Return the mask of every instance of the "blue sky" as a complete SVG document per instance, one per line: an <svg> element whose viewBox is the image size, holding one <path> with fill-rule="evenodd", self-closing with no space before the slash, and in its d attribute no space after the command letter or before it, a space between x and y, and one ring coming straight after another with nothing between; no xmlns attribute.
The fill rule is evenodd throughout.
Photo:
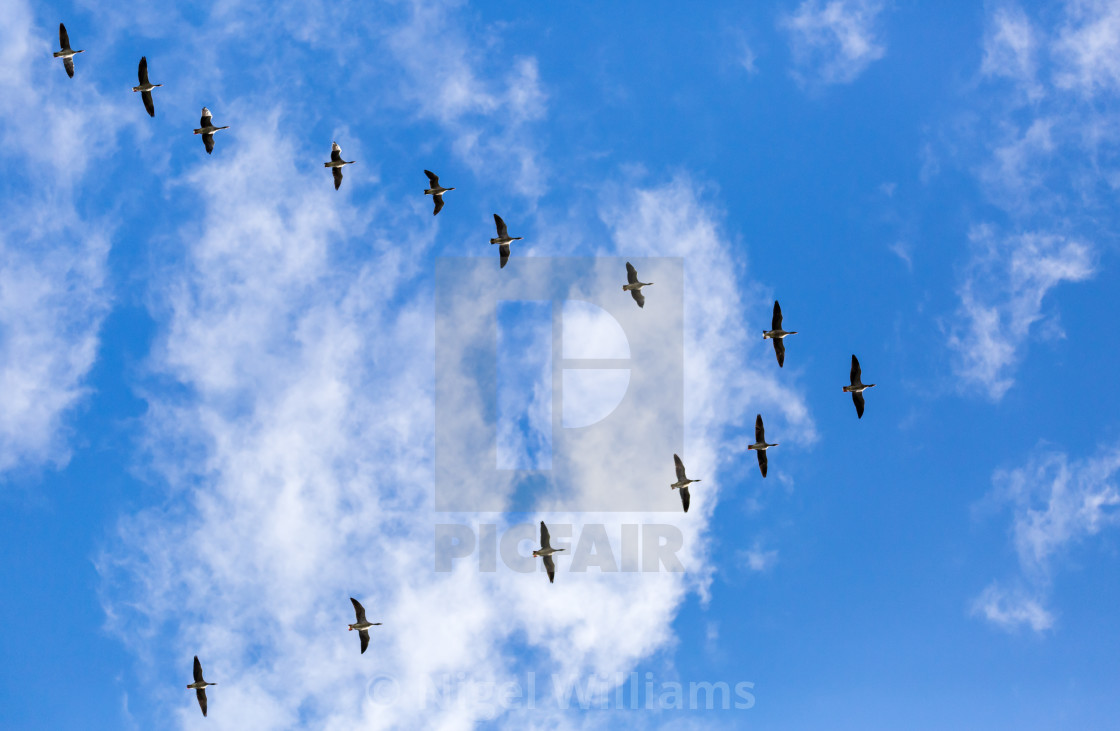
<svg viewBox="0 0 1120 731"><path fill-rule="evenodd" d="M1118 312L1116 188L1120 187L1120 2L876 3L874 0L708 3L310 3L281 8L7 1L0 31L0 727L119 728L1112 728L1118 712L1120 403L1111 313ZM524 239L501 276L517 276L520 257L619 257L684 264L684 310L675 313L650 288L645 310L627 309L631 347L656 339L658 328L683 328L683 444L690 475L702 477L688 512L578 513L543 495L530 514L434 513L436 275L439 257L476 256L494 271L464 271L463 292L485 292L498 264L489 240L495 211ZM468 561L434 572L433 525L602 524L614 546L624 542L622 525L669 524L682 533L684 572L571 572L560 558L556 581ZM650 454L626 481L607 440L570 465L575 496L615 492L642 500L673 480L670 455ZM665 684L745 683L751 708L713 712L616 708L630 677ZM462 703L424 703L409 693L429 681L486 689L537 678L532 709L466 693ZM534 445L542 359L528 357L509 418ZM467 389L450 406L473 435L454 449L479 450L494 419ZM552 697L552 675L583 684L601 678L612 700L604 710ZM367 652L344 630L355 595L385 624ZM877 386L858 422L843 387L854 352ZM779 370L762 331L777 297L793 330ZM756 412L779 443L763 482L747 446ZM203 720L186 686L194 653L218 686ZM191 131L204 104L230 129L208 157ZM334 139L356 161L336 193L323 163ZM141 54L155 83L155 120L130 91ZM437 219L422 194L425 168L455 188ZM85 48L68 80L53 51L64 20L75 48ZM470 375L518 370L517 355L465 364ZM513 506L527 498L514 476L483 488Z"/></svg>

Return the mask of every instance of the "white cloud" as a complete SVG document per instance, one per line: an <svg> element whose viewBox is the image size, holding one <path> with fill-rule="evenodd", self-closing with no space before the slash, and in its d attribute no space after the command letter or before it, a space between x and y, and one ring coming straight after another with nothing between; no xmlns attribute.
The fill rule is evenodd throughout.
<svg viewBox="0 0 1120 731"><path fill-rule="evenodd" d="M1013 383L1011 371L1018 361L1032 326L1042 318L1043 299L1051 289L1064 282L1075 282L1089 278L1094 272L1092 252L1086 244L1056 234L1029 233L1003 235L990 226L976 226L970 233L972 257L958 291L961 303L949 332L949 347L956 351L954 369L965 387L982 389L993 399L1000 399Z"/></svg>
<svg viewBox="0 0 1120 731"><path fill-rule="evenodd" d="M777 549L764 550L760 541L755 541L751 549L745 552L746 564L751 571L764 572L770 569L777 563L778 557L778 553Z"/></svg>
<svg viewBox="0 0 1120 731"><path fill-rule="evenodd" d="M1066 4L1066 20L1053 43L1053 52L1058 65L1054 75L1056 85L1063 89L1072 89L1086 96L1120 90L1120 59L1115 51L1120 41L1120 5L1110 0L1069 0Z"/></svg>
<svg viewBox="0 0 1120 731"><path fill-rule="evenodd" d="M70 456L66 436L66 416L86 393L85 379L96 358L100 325L109 308L106 265L113 223L107 218L78 213L90 175L116 150L117 135L129 129L120 122L121 103L108 101L92 86L85 56L77 56L77 78L69 79L47 40L57 38L57 26L39 26L26 2L14 2L7 5L0 33L0 153L8 165L0 217L5 223L0 238L0 392L5 396L0 415L0 474L13 468L65 463Z"/></svg>
<svg viewBox="0 0 1120 731"><path fill-rule="evenodd" d="M981 72L985 76L1010 78L1021 86L1030 97L1038 97L1042 91L1036 79L1038 64L1037 56L1039 41L1030 20L1022 10L1014 6L1004 6L996 9L989 20L989 25L983 41Z"/></svg>
<svg viewBox="0 0 1120 731"><path fill-rule="evenodd" d="M197 652L221 684L212 694L210 723L220 727L465 728L502 713L491 699L435 708L422 695L431 678L477 683L525 682L520 646L541 654L543 666L563 675L612 677L673 642L671 621L688 590L703 590L710 573L704 536L720 490L722 441L741 411L769 408L794 441L813 437L813 424L800 394L750 365L740 309L753 291L736 278L732 255L712 209L684 177L662 187L604 196L611 251L685 256L697 296L688 300L688 455L706 477L689 514L602 516L545 514L550 523L604 522L617 556L620 522L670 522L684 531L686 573L572 573L564 556L554 586L539 575L479 572L476 561L460 562L452 573L432 572L432 525L447 519L431 512L433 407L430 230L416 225L409 208L378 201L359 209L296 164L300 150L281 130L279 113L247 125L239 145L182 183L200 201L199 217L176 234L186 256L179 270L153 283L160 332L151 366L183 386L179 395L151 393L148 438L153 466L167 481L173 500L122 521L120 538L99 560L110 626L154 667L186 670ZM346 626L352 594L384 625L363 658ZM620 487L604 468L609 444L588 452L576 490L601 491ZM142 690L179 727L194 721L198 710L156 682ZM402 693L396 703L379 704L367 694L379 675L391 677ZM561 725L564 714L543 698L534 722ZM491 484L488 488L509 496L513 484ZM524 718L515 712L504 720L515 727ZM665 494L672 462L665 460Z"/></svg>
<svg viewBox="0 0 1120 731"><path fill-rule="evenodd" d="M1057 562L1075 546L1098 534L1105 528L1120 524L1120 491L1117 486L1117 474L1120 470L1120 447L1115 447L1091 458L1071 462L1066 454L1041 445L1046 451L1020 468L995 473L993 498L1011 509L1012 515L1011 531L1022 576L1014 590L1006 590L997 582L985 589L974 604L974 611L1007 630L1026 625L1039 632L1052 627L1054 616L1044 607Z"/></svg>
<svg viewBox="0 0 1120 731"><path fill-rule="evenodd" d="M823 3L819 0L804 0L793 14L782 19L781 24L788 32L796 69L795 74L799 79L826 83L851 83L872 63L885 55L885 48L876 36L876 23L883 6L878 0L833 0Z"/></svg>

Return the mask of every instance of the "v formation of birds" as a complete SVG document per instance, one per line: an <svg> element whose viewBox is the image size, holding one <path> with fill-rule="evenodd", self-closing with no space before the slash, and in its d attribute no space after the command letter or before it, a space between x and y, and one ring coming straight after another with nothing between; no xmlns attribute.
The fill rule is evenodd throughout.
<svg viewBox="0 0 1120 731"><path fill-rule="evenodd" d="M772 340L778 366L784 367L786 353L784 339L798 332L783 330L783 317L779 302L774 301L771 330L763 331L763 338ZM850 385L843 386L843 391L851 393L858 419L862 418L865 408L864 391L877 384L863 384L859 361L853 353L851 360ZM532 552L533 557L541 557L550 583L555 580L555 564L552 556L567 549L551 547L548 529L543 519L540 523L540 548ZM139 85L132 87L133 92L140 92L145 109L150 117L156 117L152 91L163 85L150 83L146 56L140 59L138 70ZM767 450L779 444L766 442L762 414L757 414L755 422L755 442L747 448L756 452L760 473L764 479L767 475L768 465ZM509 236L506 222L497 214L493 214L497 236L490 239L490 244L499 246L500 268L505 268L510 258L510 244L524 238ZM360 652L364 654L370 642L369 629L382 623L367 621L365 608L359 601L350 597L357 621L349 625L349 631L357 630L360 638ZM684 512L688 512L690 501L689 486L702 480L687 478L684 464L679 455L673 454L676 480L670 487L679 492ZM72 79L75 74L74 56L85 51L72 49L65 25L60 22L59 33L60 50L52 55L62 59L66 73ZM627 283L621 286L624 292L629 292L639 308L644 308L646 299L641 290L654 283L640 281L637 270L630 262L626 262ZM186 687L194 689L203 717L208 714L206 687L217 685L204 680L200 659L195 655L193 667L193 682ZM201 136L207 153L212 154L214 147L214 133L230 126L214 126L210 110L204 105L199 127L193 133ZM438 215L444 206L444 195L456 188L441 186L437 174L424 169L430 185L422 193L432 196L434 203L433 215ZM331 159L323 165L331 169L335 190L339 189L343 180L342 168L357 161L343 160L341 146L332 141Z"/></svg>

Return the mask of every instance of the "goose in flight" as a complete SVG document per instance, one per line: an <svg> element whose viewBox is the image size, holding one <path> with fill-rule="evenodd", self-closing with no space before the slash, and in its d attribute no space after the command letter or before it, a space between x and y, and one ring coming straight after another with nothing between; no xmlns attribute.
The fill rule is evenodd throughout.
<svg viewBox="0 0 1120 731"><path fill-rule="evenodd" d="M763 421L760 413L756 417L755 428L756 442L748 446L748 450L756 450L760 471L763 478L767 476L768 461L766 451L769 447L779 446L779 443L766 443L765 438Z"/></svg>
<svg viewBox="0 0 1120 731"><path fill-rule="evenodd" d="M333 169L334 186L337 191L339 189L343 179L342 167L348 164L352 164L357 161L343 161L341 155L341 149L336 142L332 142L332 150L330 162L324 163L324 166Z"/></svg>
<svg viewBox="0 0 1120 731"><path fill-rule="evenodd" d="M351 601L355 611L357 621L355 623L348 625L350 631L358 630L361 644L361 654L364 654L369 644L369 636L368 629L373 626L379 626L383 623L372 623L367 621L365 609L357 600L351 597Z"/></svg>
<svg viewBox="0 0 1120 731"><path fill-rule="evenodd" d="M550 583L554 583L555 569L555 565L552 556L552 554L566 550L567 549L555 549L550 546L550 538L548 530L543 520L540 523L540 536L541 548L532 552L534 557L541 556L543 561Z"/></svg>
<svg viewBox="0 0 1120 731"><path fill-rule="evenodd" d="M621 288L625 291L630 291L634 299L640 308L644 308L645 297L640 291L643 286L649 286L654 283L643 283L638 280L637 272L630 262L626 263L628 283Z"/></svg>
<svg viewBox="0 0 1120 731"><path fill-rule="evenodd" d="M687 513L690 503L690 495L688 487L689 484L700 482L702 480L696 479L689 479L686 475L685 467L680 457L674 453L675 470L677 481L671 485L671 489L679 489L684 512Z"/></svg>
<svg viewBox="0 0 1120 731"><path fill-rule="evenodd" d="M789 335L793 334L797 334L797 331L783 331L782 326L783 316L778 302L776 299L773 310L772 327L770 331L764 331L764 339L772 339L779 367L783 367L784 363L785 353L784 338Z"/></svg>
<svg viewBox="0 0 1120 731"><path fill-rule="evenodd" d="M138 69L138 77L140 84L131 89L135 92L141 92L144 105L149 115L154 118L155 114L154 103L151 92L154 88L161 87L163 84L152 84L149 82L147 61L146 56L141 58Z"/></svg>
<svg viewBox="0 0 1120 731"><path fill-rule="evenodd" d="M64 24L60 23L59 30L60 45L61 51L54 52L53 56L57 58L63 58L64 66L67 73L70 78L74 77L75 70L73 56L84 51L71 49L67 31Z"/></svg>
<svg viewBox="0 0 1120 731"><path fill-rule="evenodd" d="M432 195L434 200L435 205L433 215L437 215L444 206L443 194L449 191L455 190L455 187L447 188L440 186L438 176L429 170L424 171L430 182L429 188L424 191L424 195Z"/></svg>
<svg viewBox="0 0 1120 731"><path fill-rule="evenodd" d="M851 364L850 379L851 385L842 387L845 392L851 392L857 413L857 418L861 419L864 412L865 403L863 393L868 388L874 387L877 384L863 384L861 380L861 367L855 355L853 353Z"/></svg>
<svg viewBox="0 0 1120 731"><path fill-rule="evenodd" d="M509 237L506 224L498 214L494 214L498 237L489 239L491 244L499 244L500 258L500 268L504 268L508 261L510 254L510 242L518 240L522 240L523 237Z"/></svg>
<svg viewBox="0 0 1120 731"><path fill-rule="evenodd" d="M193 671L194 682L187 686L188 689L195 689L197 700L202 712L203 717L207 717L207 697L205 687L217 684L208 682L203 679L203 673L199 659L196 654L194 658Z"/></svg>
<svg viewBox="0 0 1120 731"><path fill-rule="evenodd" d="M194 130L194 134L198 135L201 134L207 153L211 154L214 147L214 132L230 128L227 126L214 126L212 123L212 115L210 111L207 107L203 107L201 116L200 127Z"/></svg>

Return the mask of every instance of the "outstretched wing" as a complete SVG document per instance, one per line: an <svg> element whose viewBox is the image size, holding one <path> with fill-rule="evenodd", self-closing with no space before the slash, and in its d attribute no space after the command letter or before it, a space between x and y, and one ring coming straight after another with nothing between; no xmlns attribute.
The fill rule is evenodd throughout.
<svg viewBox="0 0 1120 731"><path fill-rule="evenodd" d="M541 548L544 549L550 548L550 536L547 528L543 520L540 523L540 534Z"/></svg>
<svg viewBox="0 0 1120 731"><path fill-rule="evenodd" d="M75 71L74 61L72 57L68 57L63 59L65 69L69 77L73 79Z"/></svg>
<svg viewBox="0 0 1120 731"><path fill-rule="evenodd" d="M60 46L60 50L66 50L70 48L70 43L66 29L63 23L60 23L59 32Z"/></svg>
<svg viewBox="0 0 1120 731"><path fill-rule="evenodd" d="M765 478L767 474L767 467L768 465L767 450L755 450L757 455L759 467L763 478Z"/></svg>
<svg viewBox="0 0 1120 731"><path fill-rule="evenodd" d="M506 224L498 214L494 214L494 218L497 230L497 238L504 238L508 236L508 232Z"/></svg>
<svg viewBox="0 0 1120 731"><path fill-rule="evenodd" d="M148 70L146 56L145 56L140 59L138 70L138 78L141 86L149 84L148 75Z"/></svg>
<svg viewBox="0 0 1120 731"><path fill-rule="evenodd" d="M852 397L857 413L857 418L861 418L864 412L865 402L864 397L862 392L852 392Z"/></svg>
<svg viewBox="0 0 1120 731"><path fill-rule="evenodd" d="M755 430L755 435L756 443L764 443L765 439L764 432L764 427L762 418L760 414L756 415Z"/></svg>
<svg viewBox="0 0 1120 731"><path fill-rule="evenodd" d="M204 128L208 126L212 118L212 114L207 110L202 114L200 122L200 128Z"/></svg>
<svg viewBox="0 0 1120 731"><path fill-rule="evenodd" d="M690 502L690 495L689 491L687 487L683 487L679 490L683 508L685 513L687 513L689 508Z"/></svg>
<svg viewBox="0 0 1120 731"><path fill-rule="evenodd" d="M207 698L205 688L198 688L196 691L197 700L203 715L205 718L207 715Z"/></svg>
<svg viewBox="0 0 1120 731"><path fill-rule="evenodd" d="M779 303L776 299L774 304L772 322L772 330L781 330L783 319Z"/></svg>
<svg viewBox="0 0 1120 731"><path fill-rule="evenodd" d="M154 118L155 114L154 101L150 91L143 91L142 96L143 102L146 110L149 115Z"/></svg>
<svg viewBox="0 0 1120 731"><path fill-rule="evenodd" d="M333 169L334 186L337 191L339 189L343 179L343 173L341 167L334 167Z"/></svg>
<svg viewBox="0 0 1120 731"><path fill-rule="evenodd" d="M780 367L784 366L785 351L784 340L783 338L773 338L773 343L778 363Z"/></svg>
<svg viewBox="0 0 1120 731"><path fill-rule="evenodd" d="M439 188L439 180L437 175L432 172L428 170L424 170L424 172L429 179L431 188Z"/></svg>
<svg viewBox="0 0 1120 731"><path fill-rule="evenodd" d="M509 244L502 244L499 246L500 256L500 268L504 268L509 260L510 254L510 248Z"/></svg>
<svg viewBox="0 0 1120 731"><path fill-rule="evenodd" d="M214 148L214 138L213 134L203 134L202 137L207 153L211 154Z"/></svg>
<svg viewBox="0 0 1120 731"><path fill-rule="evenodd" d="M370 638L368 630L362 628L359 632L361 647L361 654L365 654L364 653L368 647Z"/></svg>
<svg viewBox="0 0 1120 731"><path fill-rule="evenodd" d="M684 465L680 457L676 454L674 454L675 471L676 473L677 481L683 481L687 479Z"/></svg>
<svg viewBox="0 0 1120 731"><path fill-rule="evenodd" d="M636 302L640 308L644 308L645 297L640 290L636 289L630 290L633 298Z"/></svg>
<svg viewBox="0 0 1120 731"><path fill-rule="evenodd" d="M555 569L555 565L551 555L543 555L543 561L550 583L554 583Z"/></svg>
<svg viewBox="0 0 1120 731"><path fill-rule="evenodd" d="M444 200L442 195L433 195L434 203L435 205L433 215L437 215L441 211L444 206ZM437 185L434 182L433 185Z"/></svg>
<svg viewBox="0 0 1120 731"><path fill-rule="evenodd" d="M856 385L860 383L861 375L861 367L855 355L853 353L850 374L850 379L851 385Z"/></svg>
<svg viewBox="0 0 1120 731"><path fill-rule="evenodd" d="M636 270L630 262L626 262L628 284L635 284L639 282Z"/></svg>
<svg viewBox="0 0 1120 731"><path fill-rule="evenodd" d="M363 606L355 598L351 597L351 601L353 605L356 617L356 623L362 623L366 622L366 614Z"/></svg>
<svg viewBox="0 0 1120 731"><path fill-rule="evenodd" d="M336 143L332 143L331 162L341 162L342 160L340 147Z"/></svg>
<svg viewBox="0 0 1120 731"><path fill-rule="evenodd" d="M203 682L203 673L199 659L196 655L194 658L193 670L193 674L194 682Z"/></svg>

